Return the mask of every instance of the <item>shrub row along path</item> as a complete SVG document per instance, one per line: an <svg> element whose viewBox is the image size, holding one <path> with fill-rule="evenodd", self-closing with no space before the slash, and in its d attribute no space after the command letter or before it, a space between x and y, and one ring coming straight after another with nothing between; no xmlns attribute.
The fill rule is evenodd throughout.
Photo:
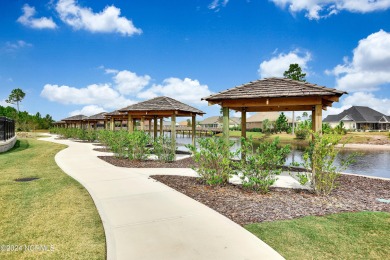
<svg viewBox="0 0 390 260"><path fill-rule="evenodd" d="M98 158L103 153L92 150L97 147L92 144L75 142L67 140L58 140L52 136L43 140L64 144L69 146L57 154L55 159L60 168L66 173L81 183L90 193L95 203L102 220L106 235L107 251L107 259L271 259L283 259L279 254L266 244L237 224L217 212L161 183L149 178L150 175L165 174L195 176L196 174L192 169L184 168L171 169L123 168L114 166Z"/></svg>

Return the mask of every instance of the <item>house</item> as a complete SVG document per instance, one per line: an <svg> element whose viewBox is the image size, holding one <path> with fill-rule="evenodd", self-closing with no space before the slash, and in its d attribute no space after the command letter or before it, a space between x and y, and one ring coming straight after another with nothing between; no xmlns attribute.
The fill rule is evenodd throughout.
<svg viewBox="0 0 390 260"><path fill-rule="evenodd" d="M271 122L276 122L276 121L280 115L280 113L278 112L258 112L251 116L252 117L247 118L247 125L246 123L247 129L260 128L262 129L263 127L263 121L267 119ZM292 119L286 116L289 125L292 125Z"/></svg>
<svg viewBox="0 0 390 260"><path fill-rule="evenodd" d="M329 115L322 121L325 123L329 123L331 127L336 127L341 122L343 122L346 129L355 130L390 130L390 116L387 116L375 110L368 107L362 106L354 106L336 115Z"/></svg>
<svg viewBox="0 0 390 260"><path fill-rule="evenodd" d="M201 127L210 128L222 128L223 124L223 121L222 116L211 116L213 117L209 117L199 123L199 124ZM240 126L241 122L241 118L235 117L230 117L229 120L229 127L235 127Z"/></svg>

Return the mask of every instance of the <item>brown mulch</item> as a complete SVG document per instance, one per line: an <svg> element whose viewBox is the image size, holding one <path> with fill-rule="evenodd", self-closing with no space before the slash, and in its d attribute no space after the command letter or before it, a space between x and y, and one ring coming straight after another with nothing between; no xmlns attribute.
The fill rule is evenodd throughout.
<svg viewBox="0 0 390 260"><path fill-rule="evenodd" d="M112 150L108 148L93 148L94 151L105 152L112 152Z"/></svg>
<svg viewBox="0 0 390 260"><path fill-rule="evenodd" d="M195 164L192 158L187 158L179 160L169 163L162 162L154 160L139 161L135 161L122 158L117 158L113 156L99 156L97 157L113 165L121 167L132 168L190 168Z"/></svg>
<svg viewBox="0 0 390 260"><path fill-rule="evenodd" d="M204 204L229 218L235 222L241 225L258 222L291 219L305 216L314 215L318 216L343 212L372 211L383 211L390 212L390 205L376 200L377 198L390 199L390 181L362 177L349 175L342 175L339 181L340 187L333 191L330 196L318 196L304 190L298 190L278 188L272 188L271 192L264 195L243 189L241 185L237 185L229 184L225 186L217 187L212 187L201 182L199 178L191 177L160 175L156 175L151 177Z"/></svg>

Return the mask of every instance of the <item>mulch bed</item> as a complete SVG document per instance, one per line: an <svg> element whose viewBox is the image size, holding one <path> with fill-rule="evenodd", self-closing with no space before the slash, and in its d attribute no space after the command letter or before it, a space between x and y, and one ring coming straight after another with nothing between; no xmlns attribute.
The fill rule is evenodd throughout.
<svg viewBox="0 0 390 260"><path fill-rule="evenodd" d="M160 175L156 175L151 177L204 204L229 218L235 222L241 225L258 222L291 219L306 216L313 215L317 216L343 212L372 211L383 211L390 212L390 205L376 200L378 198L390 199L390 181L362 177L349 175L342 175L338 182L342 185L332 192L331 196L317 196L305 190L298 190L278 188L272 188L271 192L264 195L243 189L241 185L237 185L229 184L225 186L213 187L207 185L201 182L199 178L191 177Z"/></svg>
<svg viewBox="0 0 390 260"><path fill-rule="evenodd" d="M112 152L112 150L108 148L103 148L105 147L101 148L93 148L94 151L105 152Z"/></svg>
<svg viewBox="0 0 390 260"><path fill-rule="evenodd" d="M190 168L195 164L192 158L187 158L175 161L170 163L166 163L154 160L140 161L133 161L126 159L121 158L117 158L113 156L99 156L97 157L113 165L121 167L132 168Z"/></svg>

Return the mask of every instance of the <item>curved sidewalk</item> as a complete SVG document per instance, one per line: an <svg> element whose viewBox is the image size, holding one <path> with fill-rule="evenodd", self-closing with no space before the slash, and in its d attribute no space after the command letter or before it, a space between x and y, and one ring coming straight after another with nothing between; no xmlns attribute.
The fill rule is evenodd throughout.
<svg viewBox="0 0 390 260"><path fill-rule="evenodd" d="M284 259L279 254L266 244L237 224L217 212L161 183L148 177L153 174L170 174L195 176L195 172L190 169L145 169L116 167L101 160L96 156L103 154L92 150L97 146L86 143L81 143L65 140L56 140L52 137L40 139L70 146L59 152L55 157L56 162L63 171L81 183L89 192L95 203L102 220L106 235L107 251L107 259L165 259L169 260L178 259L221 259L225 260L250 259Z"/></svg>

